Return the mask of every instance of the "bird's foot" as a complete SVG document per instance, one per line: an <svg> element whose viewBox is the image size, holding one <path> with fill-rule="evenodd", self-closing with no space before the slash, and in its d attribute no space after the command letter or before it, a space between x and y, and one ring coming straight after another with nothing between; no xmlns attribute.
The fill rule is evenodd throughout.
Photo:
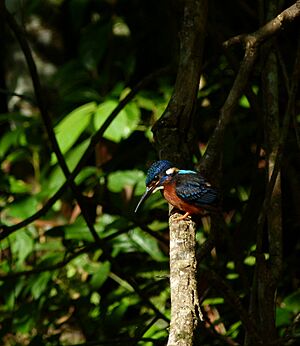
<svg viewBox="0 0 300 346"><path fill-rule="evenodd" d="M188 212L185 213L185 214L179 217L174 218L174 221L180 221L186 219L189 215L190 217L190 213Z"/></svg>

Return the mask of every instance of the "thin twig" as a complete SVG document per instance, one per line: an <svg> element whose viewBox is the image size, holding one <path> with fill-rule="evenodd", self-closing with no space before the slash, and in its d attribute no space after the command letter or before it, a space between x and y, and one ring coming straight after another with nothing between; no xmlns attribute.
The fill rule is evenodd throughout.
<svg viewBox="0 0 300 346"><path fill-rule="evenodd" d="M35 100L31 97L27 95L22 94L10 91L6 89L0 88L0 93L6 95L11 96L15 96L20 98L30 103L35 106L37 105Z"/></svg>

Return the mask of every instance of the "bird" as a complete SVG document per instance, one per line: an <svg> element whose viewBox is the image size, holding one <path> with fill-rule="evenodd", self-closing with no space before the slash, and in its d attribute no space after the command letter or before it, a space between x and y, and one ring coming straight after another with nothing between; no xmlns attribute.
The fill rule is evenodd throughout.
<svg viewBox="0 0 300 346"><path fill-rule="evenodd" d="M144 201L153 193L159 190L161 190L163 197L172 205L185 213L183 215L177 218L177 220L185 220L188 216L196 214L203 214L207 211L212 211L217 209L218 201L218 193L217 189L213 188L209 182L197 171L180 169L176 168L169 160L160 160L153 163L148 170L146 177L146 190L140 199L135 209L135 213L136 213Z"/></svg>

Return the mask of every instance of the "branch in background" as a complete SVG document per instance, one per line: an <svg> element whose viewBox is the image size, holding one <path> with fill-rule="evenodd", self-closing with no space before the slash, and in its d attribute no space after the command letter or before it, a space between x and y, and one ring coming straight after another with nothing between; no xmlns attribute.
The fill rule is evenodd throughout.
<svg viewBox="0 0 300 346"><path fill-rule="evenodd" d="M248 332L255 337L255 345L263 345L262 341L257 331L257 327L253 320L249 317L248 313L243 306L239 298L229 284L220 277L217 273L210 269L202 268L208 281L210 282L211 286L216 288L220 293L223 298L228 302L237 313L243 324L243 325Z"/></svg>
<svg viewBox="0 0 300 346"><path fill-rule="evenodd" d="M4 225L0 225L0 240L4 239L14 232L28 225L46 214L60 197L62 196L67 186L66 182L45 204L42 208L35 213L29 217L18 223L10 226Z"/></svg>
<svg viewBox="0 0 300 346"><path fill-rule="evenodd" d="M268 295L272 295L272 305L274 302L275 290L278 284L282 263L281 245L280 240L281 236L276 229L275 235L273 229L269 229L269 232L273 232L269 236L270 265L268 268L263 252L262 254L264 228L266 219L272 203L273 195L280 169L283 157L284 146L288 137L290 121L295 109L295 100L299 82L300 74L299 63L300 65L300 40L298 40L298 47L295 60L294 67L292 74L292 78L289 90L289 97L282 123L281 135L279 139L275 157L273 160L273 168L266 190L264 202L258 219L257 228L257 263L254 274L252 287L253 289L250 302L250 310L252 313L256 313L257 305L257 300L265 302L266 291L263 296L259 297L257 290L263 291L260 285L264 282L267 287L272 285L274 290L273 295L268 291ZM269 340L269 334L265 336Z"/></svg>
<svg viewBox="0 0 300 346"><path fill-rule="evenodd" d="M294 65L294 69L292 73L292 78L289 95L288 101L285 113L283 119L282 126L281 135L279 139L279 144L274 162L274 167L267 187L266 194L261 212L258 221L258 228L263 228L266 216L267 211L269 207L270 201L274 188L279 171L281 163L283 156L283 152L284 146L288 136L289 126L291 117L294 112L295 106L296 95L298 87L300 75L300 39L298 42L298 47L295 61Z"/></svg>
<svg viewBox="0 0 300 346"><path fill-rule="evenodd" d="M169 71L171 67L164 67L148 75L144 78L127 94L125 98L121 100L114 110L111 113L101 127L92 137L89 145L76 166L68 178L65 182L60 188L45 204L41 209L34 214L28 218L22 221L17 224L9 226L5 225L0 225L0 240L4 239L14 232L28 225L37 219L45 215L51 208L54 204L63 194L67 188L69 179L75 179L93 152L95 147L100 140L103 136L105 132L113 121L124 107L134 98L136 94L156 78Z"/></svg>
<svg viewBox="0 0 300 346"><path fill-rule="evenodd" d="M270 256L269 265L267 265L262 249L264 234L264 229L260 228L257 238L256 250L258 255L255 270L257 273L253 276L258 282L252 282L257 291L252 290L251 294L255 295L257 299L251 299L252 304L250 312L254 319L260 321L264 321L264 323L259 325L259 331L266 345L272 344L277 339L277 335L275 323L275 313L276 291L280 276L282 265L282 223L281 190L281 175L278 170L267 213L267 225L268 243ZM275 162L276 154L278 150L280 134L279 113L279 88L278 61L273 42L275 40L270 40L261 48L263 67L261 75L262 81L262 86L264 130L264 142L266 150L267 160L267 179L271 177ZM277 3L267 5L267 19L271 18L277 13ZM272 276L272 271L275 275L275 266L276 268L276 275ZM246 340L249 338L247 334Z"/></svg>
<svg viewBox="0 0 300 346"><path fill-rule="evenodd" d="M70 171L67 165L56 138L45 100L43 95L39 77L35 63L33 59L31 51L24 32L10 13L5 9L5 18L10 28L15 35L16 38L19 43L25 57L32 81L37 103L49 139L51 144L52 149L56 156L59 164L77 201L82 213L82 215L95 241L101 244L100 239L95 229L88 210L85 205L85 201L83 197L72 177L70 179Z"/></svg>
<svg viewBox="0 0 300 346"><path fill-rule="evenodd" d="M40 82L35 63L32 56L31 51L23 31L19 26L12 15L5 9L5 17L9 26L15 35L25 56L31 76L37 101L46 130L54 152L57 156L58 162L62 169L67 181L81 210L83 216L96 244L102 249L104 257L112 263L120 276L125 276L121 268L114 258L111 255L107 249L105 241L100 238L89 215L89 212L85 205L85 201L82 195L74 181L74 179L81 169L83 160L90 155L94 148L94 146L99 140L98 136L103 134L108 127L111 121L112 115L106 120L101 129L92 138L89 146L82 158L73 172L73 174L71 174L59 147L52 125L42 93ZM126 277L126 281L133 287L136 294L140 296L147 305L164 320L168 320L151 302L145 295L135 282L130 277ZM117 109L122 107L121 102L116 108ZM128 99L124 98L124 103L126 103ZM77 167L78 172L75 171Z"/></svg>
<svg viewBox="0 0 300 346"><path fill-rule="evenodd" d="M10 91L6 89L0 88L0 93L9 96L15 96L20 98L30 103L35 106L36 106L36 102L32 97L22 94Z"/></svg>
<svg viewBox="0 0 300 346"><path fill-rule="evenodd" d="M27 276L41 273L43 272L56 270L64 267L70 262L82 254L87 253L98 248L96 243L92 243L83 247L81 247L66 258L60 262L52 265L42 267L38 267L38 266L33 269L13 272L6 273L4 274L0 274L0 281L5 281L14 278L22 276ZM132 228L128 226L128 228L117 231L107 236L102 240L109 241L120 235L128 232Z"/></svg>
<svg viewBox="0 0 300 346"><path fill-rule="evenodd" d="M63 268L64 267L70 262L82 254L86 253L92 250L93 249L97 249L97 247L95 243L90 245L89 245L73 253L66 258L60 262L46 267L36 267L33 269L14 272L4 273L6 274L0 274L0 281L5 281L20 277L21 276L28 276L48 271L52 271Z"/></svg>
<svg viewBox="0 0 300 346"><path fill-rule="evenodd" d="M255 62L257 57L259 48L261 44L271 37L277 34L288 24L292 22L300 16L300 0L282 12L274 19L269 22L254 33L250 34L239 35L230 39L223 44L225 48L230 47L231 45L243 43L245 50L245 54L238 73L235 79L234 83L224 104L220 111L220 115L218 123L212 136L208 144L208 146L201 164L201 169L209 174L215 166L221 151L223 144L225 130L228 123L230 122L240 98L242 95L246 87Z"/></svg>
<svg viewBox="0 0 300 346"><path fill-rule="evenodd" d="M298 1L294 5L284 11L257 31L248 35L240 35L231 39L224 44L224 47L228 47L233 44L239 43L243 43L245 47L245 55L233 85L225 102L220 112L220 117L216 128L210 140L202 162L201 163L201 168L207 176L217 167L220 159L220 155L223 144L225 130L233 115L240 98L246 89L249 78L254 66L259 51L260 45L268 39L276 34L287 24L294 21L300 14L300 2ZM275 171L278 170L274 168L270 182L273 185L272 190L269 190L269 197L270 199L276 180ZM212 246L212 242L208 242L208 246L204 250L209 250ZM258 279L257 274L254 280ZM255 290L255 284L252 288ZM279 255L277 262L280 257ZM262 228L264 223L262 223Z"/></svg>

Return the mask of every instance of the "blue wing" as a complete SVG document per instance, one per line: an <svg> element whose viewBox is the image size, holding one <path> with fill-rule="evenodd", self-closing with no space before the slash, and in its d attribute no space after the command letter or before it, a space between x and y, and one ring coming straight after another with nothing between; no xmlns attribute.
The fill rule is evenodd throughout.
<svg viewBox="0 0 300 346"><path fill-rule="evenodd" d="M176 180L175 187L176 185L176 193L180 198L189 203L199 206L208 206L217 203L218 194L216 190L210 186L208 182L198 173L194 172L190 172L192 173L187 173L177 174L175 178Z"/></svg>

